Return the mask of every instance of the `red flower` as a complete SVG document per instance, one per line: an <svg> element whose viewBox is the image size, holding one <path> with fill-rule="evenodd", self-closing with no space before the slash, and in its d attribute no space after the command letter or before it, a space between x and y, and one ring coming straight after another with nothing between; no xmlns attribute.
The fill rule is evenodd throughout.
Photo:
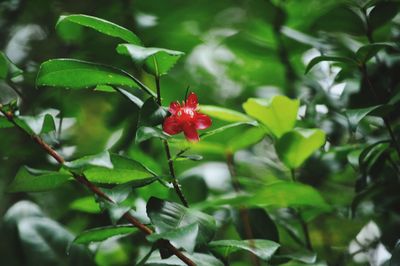
<svg viewBox="0 0 400 266"><path fill-rule="evenodd" d="M196 130L201 130L210 127L211 123L211 119L206 115L198 112L198 99L196 94L192 92L188 97L186 101L181 104L177 101L170 104L169 111L172 115L166 118L163 124L163 131L171 135L178 134L183 131L187 140L194 142L199 141L199 136Z"/></svg>

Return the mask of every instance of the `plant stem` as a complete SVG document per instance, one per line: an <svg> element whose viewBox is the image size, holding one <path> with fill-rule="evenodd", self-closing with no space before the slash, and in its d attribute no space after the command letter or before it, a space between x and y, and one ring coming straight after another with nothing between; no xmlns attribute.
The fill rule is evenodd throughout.
<svg viewBox="0 0 400 266"><path fill-rule="evenodd" d="M170 150L169 145L167 140L163 140L164 147L166 155L168 161L169 171L172 178L172 182L174 189L180 200L185 207L189 207L188 201L187 200L183 192L176 176L175 171L173 160ZM155 75L155 80L157 92L157 102L159 106L162 106L161 92L160 79L159 75Z"/></svg>
<svg viewBox="0 0 400 266"><path fill-rule="evenodd" d="M37 135L31 135L23 130L14 120L14 115L10 112L5 112L0 104L0 112L12 123L20 130L31 137L33 141L39 145L43 150L53 158L61 165L65 164L65 159L59 154L48 144ZM111 203L115 203L112 199L105 194L101 189L94 184L89 181L84 174L78 174L70 171L74 178L76 180L87 188L95 194L105 200ZM147 235L149 235L153 233L152 229L143 224L130 214L127 211L123 216L125 219L140 230ZM173 246L170 242L166 242L165 247L167 248L175 255L179 258L186 264L190 266L195 266L196 264L187 257L180 251Z"/></svg>
<svg viewBox="0 0 400 266"><path fill-rule="evenodd" d="M253 240L254 237L253 234L250 222L249 212L247 208L240 206L239 209L239 213L244 226L245 234L246 238L249 240L249 244L251 248L255 249L255 244ZM233 154L229 152L229 153L226 154L226 160L229 171L231 176L232 184L232 185L237 194L241 191L241 186L239 181L236 177L236 173L235 168ZM260 266L261 265L260 261L256 255L252 253L250 254L252 263L256 266Z"/></svg>

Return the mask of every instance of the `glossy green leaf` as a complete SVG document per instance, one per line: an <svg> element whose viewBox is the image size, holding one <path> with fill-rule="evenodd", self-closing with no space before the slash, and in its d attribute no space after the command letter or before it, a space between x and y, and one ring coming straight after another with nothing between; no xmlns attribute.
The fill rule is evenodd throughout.
<svg viewBox="0 0 400 266"><path fill-rule="evenodd" d="M79 198L70 203L69 207L70 209L82 212L95 214L101 212L101 210L98 203L93 196L89 196L85 197Z"/></svg>
<svg viewBox="0 0 400 266"><path fill-rule="evenodd" d="M18 76L22 74L22 70L20 69L10 61L6 55L2 52L0 52L0 80L4 80L8 78L13 78Z"/></svg>
<svg viewBox="0 0 400 266"><path fill-rule="evenodd" d="M14 124L9 121L8 120L7 118L0 116L0 129L3 128L9 128L14 126Z"/></svg>
<svg viewBox="0 0 400 266"><path fill-rule="evenodd" d="M132 159L120 155L112 154L109 156L110 162L106 156L104 158L103 165L97 165L101 167L90 167L83 172L89 180L93 182L107 184L121 184L131 182L137 182L141 184L155 181L155 174L145 167L140 163ZM113 167L107 167L111 165Z"/></svg>
<svg viewBox="0 0 400 266"><path fill-rule="evenodd" d="M138 65L142 65L147 72L154 75L159 76L166 74L176 63L179 59L184 53L183 52L160 48L144 47L132 44L119 44L116 51L120 54L130 56L133 61Z"/></svg>
<svg viewBox="0 0 400 266"><path fill-rule="evenodd" d="M325 62L327 61L329 62L342 63L346 65L350 65L354 67L358 67L358 62L349 57L337 56L318 56L314 58L308 63L308 64L305 71L306 74L316 65L321 62Z"/></svg>
<svg viewBox="0 0 400 266"><path fill-rule="evenodd" d="M56 28L58 31L64 38L69 39L77 33L71 32L77 29L75 27L71 27L71 24L79 25L80 26L90 28L108 36L119 38L127 42L140 45L141 43L140 39L131 31L127 29L109 21L99 18L87 15L79 14L70 14L72 15L60 16L60 17L56 25Z"/></svg>
<svg viewBox="0 0 400 266"><path fill-rule="evenodd" d="M255 144L259 142L264 138L268 131L265 128L261 127L253 127L244 131L244 132L228 142L227 149L228 151L233 153L239 150L244 149Z"/></svg>
<svg viewBox="0 0 400 266"><path fill-rule="evenodd" d="M247 122L252 121L252 119L244 114L233 110L221 107L210 105L201 105L200 108L200 112L209 116L213 118L228 122Z"/></svg>
<svg viewBox="0 0 400 266"><path fill-rule="evenodd" d="M293 169L300 167L303 163L308 158L325 143L325 132L319 129L303 129L297 128L285 134L276 142L275 147L278 155L281 160L288 168Z"/></svg>
<svg viewBox="0 0 400 266"><path fill-rule="evenodd" d="M361 47L357 50L356 55L357 59L361 62L364 63L366 62L374 56L380 51L387 48L396 48L396 45L393 43L374 43L372 44L368 44Z"/></svg>
<svg viewBox="0 0 400 266"><path fill-rule="evenodd" d="M52 190L57 188L61 186L67 182L71 178L70 174L66 173L38 170L23 166L18 171L15 178L9 186L8 189L9 192L38 192Z"/></svg>
<svg viewBox="0 0 400 266"><path fill-rule="evenodd" d="M256 119L265 125L272 134L278 138L293 128L296 122L297 115L299 106L299 100L293 100L285 96L277 95L270 99L266 99L252 98L248 99L243 105L243 107L247 114Z"/></svg>
<svg viewBox="0 0 400 266"><path fill-rule="evenodd" d="M222 133L226 130L236 127L244 125L256 126L257 125L256 121L251 121L253 122L238 122L226 125L206 132L201 134L200 136L203 140L204 139L213 135L217 134Z"/></svg>
<svg viewBox="0 0 400 266"><path fill-rule="evenodd" d="M139 127L137 130L135 139L136 143L140 143L147 140L152 138L167 139L168 137L169 136L165 133L164 133L162 129L155 127Z"/></svg>
<svg viewBox="0 0 400 266"><path fill-rule="evenodd" d="M189 225L180 227L172 230L161 233L154 233L146 237L149 242L155 242L162 239L170 241L175 247L179 248L183 248L190 253L193 253L196 244L196 240L198 233L199 228L198 224L194 223Z"/></svg>
<svg viewBox="0 0 400 266"><path fill-rule="evenodd" d="M316 262L317 258L317 254L313 252L311 252L307 250L301 250L299 251L285 254L285 253L274 255L274 258L281 259L288 259L304 263L309 264L313 264Z"/></svg>
<svg viewBox="0 0 400 266"><path fill-rule="evenodd" d="M100 85L117 86L122 86L132 88L142 87L137 80L122 70L108 66L74 59L52 59L41 64L36 81L37 86L59 87L71 89L81 89L94 88Z"/></svg>
<svg viewBox="0 0 400 266"><path fill-rule="evenodd" d="M219 253L225 257L227 257L232 253L236 252L240 250L244 250L250 252L254 254L267 262L278 249L280 245L275 242L267 240L255 239L250 240L223 240L213 241L209 243L209 247L215 251Z"/></svg>
<svg viewBox="0 0 400 266"><path fill-rule="evenodd" d="M186 252L182 252L185 256L191 259L195 264L195 265L202 266L224 266L224 264L219 260L213 256L208 254L198 253L190 254ZM162 259L159 254L160 253L154 252L153 253L147 261L145 265L160 265L187 266L187 264L175 256L166 259Z"/></svg>
<svg viewBox="0 0 400 266"><path fill-rule="evenodd" d="M364 119L366 116L371 115L379 116L379 111L384 111L385 108L384 105L375 105L377 106L366 107L368 108L353 109L349 109L345 111L345 114L348 119L351 128L354 132L357 129L358 125L362 119Z"/></svg>
<svg viewBox="0 0 400 266"><path fill-rule="evenodd" d="M196 240L196 244L203 244L211 241L215 233L216 225L214 218L202 212L187 208L177 203L162 200L152 196L147 203L147 214L155 228L157 233L163 233L193 224L198 224L198 234Z"/></svg>
<svg viewBox="0 0 400 266"><path fill-rule="evenodd" d="M311 186L295 182L274 182L276 183L269 184L259 189L253 196L249 198L247 204L252 205L263 207L271 206L284 207L306 206L320 208L326 210L331 209L319 192Z"/></svg>
<svg viewBox="0 0 400 266"><path fill-rule="evenodd" d="M116 236L126 235L134 233L138 231L138 229L130 225L120 225L116 226L110 226L94 228L89 230L87 230L79 234L73 241L74 243L79 244L89 244L93 242L100 242L105 240L111 237Z"/></svg>
<svg viewBox="0 0 400 266"><path fill-rule="evenodd" d="M138 126L146 126L151 127L156 126L162 124L164 120L167 115L167 113L162 107L157 104L154 98L150 97L151 98L147 99L143 105L140 110L139 117L139 122Z"/></svg>
<svg viewBox="0 0 400 266"><path fill-rule="evenodd" d="M395 1L381 1L376 4L369 14L369 21L370 25L372 28L372 30L375 30L382 26L386 23L393 19L398 13L399 7L399 3Z"/></svg>
<svg viewBox="0 0 400 266"><path fill-rule="evenodd" d="M56 128L54 119L52 115L50 114L40 114L42 115L32 116L18 116L15 120L16 123L23 129L28 133L38 135L48 133L54 131L55 131Z"/></svg>
<svg viewBox="0 0 400 266"><path fill-rule="evenodd" d="M102 167L111 169L114 167L112 162L111 161L110 154L106 151L101 153L93 155L88 155L70 162L65 162L64 165L65 166L69 169L73 170L77 170L81 172L91 167Z"/></svg>

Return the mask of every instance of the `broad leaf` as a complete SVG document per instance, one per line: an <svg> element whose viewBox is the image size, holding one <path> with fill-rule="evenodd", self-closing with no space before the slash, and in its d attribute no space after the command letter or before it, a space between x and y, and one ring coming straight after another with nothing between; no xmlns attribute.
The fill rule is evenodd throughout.
<svg viewBox="0 0 400 266"><path fill-rule="evenodd" d="M239 150L244 149L255 144L259 142L264 138L268 131L265 128L261 127L253 127L246 130L241 134L236 137L228 142L227 149L228 151L233 153Z"/></svg>
<svg viewBox="0 0 400 266"><path fill-rule="evenodd" d="M120 44L117 48L117 52L124 55L130 56L135 63L139 65L142 65L147 72L154 75L159 76L166 74L176 63L179 59L185 53L178 51L171 50L160 48L149 48L136 45L132 44Z"/></svg>
<svg viewBox="0 0 400 266"><path fill-rule="evenodd" d="M254 195L248 199L246 203L250 205L256 205L262 207L272 206L283 207L290 207L303 206L314 207L319 208L323 210L330 210L330 206L326 202L321 195L317 190L310 186L295 182L276 182L265 186L256 191Z"/></svg>
<svg viewBox="0 0 400 266"><path fill-rule="evenodd" d="M285 134L276 142L275 147L278 155L281 160L288 168L293 169L300 167L303 163L308 158L325 143L325 134L323 130L317 129L303 129L297 128Z"/></svg>
<svg viewBox="0 0 400 266"><path fill-rule="evenodd" d="M255 239L248 240L224 240L214 241L209 243L209 247L215 251L226 257L232 253L242 250L248 251L254 254L260 258L266 261L270 259L275 252L276 252L280 245L275 242L267 240Z"/></svg>
<svg viewBox="0 0 400 266"><path fill-rule="evenodd" d="M331 62L342 63L348 65L356 66L357 68L358 64L357 61L356 61L349 57L335 56L318 56L314 58L308 63L308 64L305 71L306 74L316 65L321 62L325 62L326 61Z"/></svg>
<svg viewBox="0 0 400 266"><path fill-rule="evenodd" d="M150 90L137 80L122 70L112 67L104 65L73 59L52 59L41 64L36 81L37 86L59 87L71 89L79 89L94 88L100 85L118 86L122 86L129 91L126 87L131 88L141 88L152 95L155 95Z"/></svg>
<svg viewBox="0 0 400 266"><path fill-rule="evenodd" d="M368 108L353 109L349 109L345 111L345 114L348 119L351 128L354 132L357 129L358 125L362 119L369 115L380 116L380 111L384 111L384 109L388 109L383 105L375 105L377 106L366 107Z"/></svg>
<svg viewBox="0 0 400 266"><path fill-rule="evenodd" d="M106 35L119 38L127 42L135 44L141 44L140 39L131 31L127 29L109 21L99 18L91 16L80 14L71 14L73 15L60 16L60 17L56 25L56 28L62 37L69 39L75 35L76 27L71 27L71 23L72 24L84 27L90 28L99 32Z"/></svg>
<svg viewBox="0 0 400 266"><path fill-rule="evenodd" d="M182 252L185 256L191 259L195 264L195 265L202 266L224 266L224 264L219 260L213 256L207 254L199 253L189 254L185 252ZM167 259L162 259L158 253L157 252L153 252L153 253L147 261L145 265L161 265L186 266L187 264L185 263L177 257L173 256Z"/></svg>
<svg viewBox="0 0 400 266"><path fill-rule="evenodd" d="M9 128L14 126L14 124L9 121L8 120L8 119L2 116L0 116L0 129L3 128Z"/></svg>
<svg viewBox="0 0 400 266"><path fill-rule="evenodd" d="M64 165L65 166L69 169L82 172L87 169L91 167L100 167L112 169L113 168L113 164L111 161L110 154L106 151L95 155L88 155L70 162L65 162Z"/></svg>
<svg viewBox="0 0 400 266"><path fill-rule="evenodd" d="M200 108L200 112L205 114L213 118L219 119L223 121L232 122L247 122L252 121L252 119L244 114L233 110L216 106L208 105L201 105Z"/></svg>
<svg viewBox="0 0 400 266"><path fill-rule="evenodd" d="M365 63L374 56L380 51L387 48L396 48L396 45L393 43L375 43L371 44L368 44L361 47L357 50L356 55L357 59L363 63Z"/></svg>
<svg viewBox="0 0 400 266"><path fill-rule="evenodd" d="M50 171L46 171L34 169L24 166L19 169L16 176L8 188L8 192L38 192L51 190L55 189L59 187L68 181L71 177L71 175L67 173L54 172Z"/></svg>
<svg viewBox="0 0 400 266"><path fill-rule="evenodd" d="M147 140L152 138L167 139L169 135L163 132L163 130L157 127L139 127L136 132L136 137L135 139L136 143L140 143Z"/></svg>
<svg viewBox="0 0 400 266"><path fill-rule="evenodd" d="M193 253L196 243L196 239L198 236L198 232L199 228L198 224L194 223L189 225L177 228L173 230L160 233L154 233L146 237L151 242L155 242L161 239L169 240L175 247L179 248L183 248L190 253Z"/></svg>
<svg viewBox="0 0 400 266"><path fill-rule="evenodd" d="M73 210L79 211L87 213L92 213L94 214L99 213L102 211L101 210L98 203L93 196L86 196L88 197L79 198L70 203L69 208Z"/></svg>
<svg viewBox="0 0 400 266"><path fill-rule="evenodd" d="M119 225L117 226L111 226L94 228L89 230L87 230L79 234L73 241L74 243L79 244L88 244L94 242L100 242L105 240L111 237L116 236L126 235L134 233L138 231L139 230L131 225Z"/></svg>
<svg viewBox="0 0 400 266"><path fill-rule="evenodd" d="M155 174L140 163L132 159L120 155L112 154L110 156L110 161L104 161L105 165L98 165L101 167L90 167L83 172L89 180L93 182L99 183L110 184L121 184L129 182L135 182L139 183L146 182L144 183L155 181ZM111 163L112 168L108 167ZM107 159L106 157L103 158Z"/></svg>
<svg viewBox="0 0 400 266"><path fill-rule="evenodd" d="M151 197L147 204L147 214L155 228L157 233L163 233L175 230L179 228L193 224L198 224L198 234L196 240L196 244L204 244L208 242L213 238L216 228L215 221L213 217L199 211L187 208L177 203L166 201L153 197Z"/></svg>
<svg viewBox="0 0 400 266"><path fill-rule="evenodd" d="M277 95L270 99L266 99L250 98L242 105L247 114L253 117L265 125L272 134L278 138L293 128L295 124L297 116L299 105L299 100L292 100L284 96Z"/></svg>

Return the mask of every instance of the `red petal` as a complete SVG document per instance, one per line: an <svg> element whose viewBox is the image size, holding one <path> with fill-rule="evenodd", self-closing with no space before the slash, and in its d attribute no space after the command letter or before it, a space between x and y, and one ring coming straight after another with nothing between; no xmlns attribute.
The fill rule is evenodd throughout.
<svg viewBox="0 0 400 266"><path fill-rule="evenodd" d="M196 129L205 129L211 126L212 122L209 116L208 116L204 114L197 113L195 116L195 121Z"/></svg>
<svg viewBox="0 0 400 266"><path fill-rule="evenodd" d="M175 101L177 102L171 102L170 106L169 107L169 112L174 115L175 114L178 112L181 107L179 103L180 102Z"/></svg>
<svg viewBox="0 0 400 266"><path fill-rule="evenodd" d="M183 125L183 129L185 136L188 141L195 142L199 141L199 136L196 130L195 124L187 123Z"/></svg>
<svg viewBox="0 0 400 266"><path fill-rule="evenodd" d="M170 116L165 119L163 125L163 131L171 135L174 135L180 133L182 130L182 128L178 121L176 120L174 116Z"/></svg>
<svg viewBox="0 0 400 266"><path fill-rule="evenodd" d="M187 99L186 104L187 107L191 108L196 109L198 105L198 99L196 94L192 92L191 92Z"/></svg>

